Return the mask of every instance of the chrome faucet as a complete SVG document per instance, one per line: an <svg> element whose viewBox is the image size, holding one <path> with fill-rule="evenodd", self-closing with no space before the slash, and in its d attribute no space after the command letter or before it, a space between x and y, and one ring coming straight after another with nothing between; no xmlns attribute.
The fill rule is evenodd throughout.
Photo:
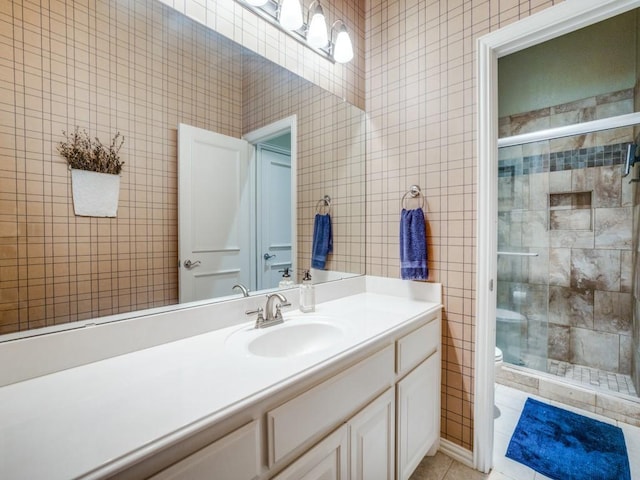
<svg viewBox="0 0 640 480"><path fill-rule="evenodd" d="M279 293L268 294L265 309L259 308L255 310L246 311L246 315L258 314L255 325L255 328L264 328L282 323L284 322L282 315L281 308L291 305L283 295ZM273 302L277 299L282 303L277 303L275 306L275 313L274 311ZM266 319L263 315L264 310L266 310Z"/></svg>
<svg viewBox="0 0 640 480"><path fill-rule="evenodd" d="M232 287L232 290L239 289L241 290L243 296L245 297L249 297L249 292L247 288L242 284L237 284Z"/></svg>
<svg viewBox="0 0 640 480"><path fill-rule="evenodd" d="M265 308L266 314L265 323L269 324L268 326L272 324L282 323L283 319L281 311L281 307L285 307L291 305L284 296L280 293L273 293L268 295L267 296L267 300ZM275 305L275 315L273 309L273 304L275 297L282 302Z"/></svg>

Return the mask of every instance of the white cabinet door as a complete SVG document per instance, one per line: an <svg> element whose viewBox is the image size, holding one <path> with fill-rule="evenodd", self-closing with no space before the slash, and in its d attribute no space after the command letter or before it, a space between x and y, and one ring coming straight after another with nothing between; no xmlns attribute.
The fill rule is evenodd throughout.
<svg viewBox="0 0 640 480"><path fill-rule="evenodd" d="M259 422L256 420L216 441L154 476L151 480L176 480L180 479L197 480L251 480L257 478L261 471L260 434Z"/></svg>
<svg viewBox="0 0 640 480"><path fill-rule="evenodd" d="M351 464L351 480L394 480L395 454L395 400L394 389L390 388L349 421L350 448Z"/></svg>
<svg viewBox="0 0 640 480"><path fill-rule="evenodd" d="M440 398L440 355L438 351L422 363L397 384L398 431L397 440L398 479L403 480L408 479L423 458L439 438Z"/></svg>
<svg viewBox="0 0 640 480"><path fill-rule="evenodd" d="M348 445L347 426L343 425L280 473L272 480L346 480L348 477L348 464L347 451Z"/></svg>

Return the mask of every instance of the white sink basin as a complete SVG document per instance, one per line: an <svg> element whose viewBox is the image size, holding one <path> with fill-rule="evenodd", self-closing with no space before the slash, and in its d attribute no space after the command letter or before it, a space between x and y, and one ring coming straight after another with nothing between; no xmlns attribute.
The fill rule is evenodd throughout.
<svg viewBox="0 0 640 480"><path fill-rule="evenodd" d="M341 341L345 336L345 331L338 325L322 320L322 317L310 317L303 320L298 319L286 321L282 324L262 329L244 328L233 333L227 340L226 344L232 348L240 348L255 356L277 358L298 356L320 351L330 347Z"/></svg>
<svg viewBox="0 0 640 480"><path fill-rule="evenodd" d="M248 343L248 351L255 355L269 357L286 357L302 355L326 349L338 341L343 337L343 331L334 325L314 322L312 323L286 324L276 330L266 331Z"/></svg>

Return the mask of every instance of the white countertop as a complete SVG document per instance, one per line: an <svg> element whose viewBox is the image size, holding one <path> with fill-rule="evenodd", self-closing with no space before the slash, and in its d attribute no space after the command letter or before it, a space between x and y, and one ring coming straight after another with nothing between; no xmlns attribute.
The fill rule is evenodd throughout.
<svg viewBox="0 0 640 480"><path fill-rule="evenodd" d="M315 314L339 319L346 333L344 340L324 350L291 358L268 358L254 356L227 341L231 334L252 325L253 321L218 330L13 384L0 388L0 479L63 479L106 474L124 462L133 464L168 438L187 437L204 424L212 424L235 413L251 402L282 388L373 342L382 335L401 327L417 316L439 308L440 304L375 293L362 293L318 305ZM285 323L306 318L298 311L284 311Z"/></svg>

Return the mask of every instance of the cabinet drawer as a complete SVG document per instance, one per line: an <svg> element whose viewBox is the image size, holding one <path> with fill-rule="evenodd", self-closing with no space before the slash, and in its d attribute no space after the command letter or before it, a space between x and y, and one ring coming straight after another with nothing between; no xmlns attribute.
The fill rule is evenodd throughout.
<svg viewBox="0 0 640 480"><path fill-rule="evenodd" d="M440 323L439 318L436 314L429 322L403 337L397 341L397 373L401 375L409 371L427 357L437 350L441 340L440 335Z"/></svg>
<svg viewBox="0 0 640 480"><path fill-rule="evenodd" d="M341 422L345 421L360 408L393 383L394 371L394 350L392 345L384 349L326 381L316 386L294 399L267 413L268 445L269 466L274 464L306 442L314 438L318 438Z"/></svg>
<svg viewBox="0 0 640 480"><path fill-rule="evenodd" d="M216 441L152 477L152 480L188 479L192 480L216 478L222 480L249 480L257 478L261 471L260 448L260 430L258 421L256 420Z"/></svg>

